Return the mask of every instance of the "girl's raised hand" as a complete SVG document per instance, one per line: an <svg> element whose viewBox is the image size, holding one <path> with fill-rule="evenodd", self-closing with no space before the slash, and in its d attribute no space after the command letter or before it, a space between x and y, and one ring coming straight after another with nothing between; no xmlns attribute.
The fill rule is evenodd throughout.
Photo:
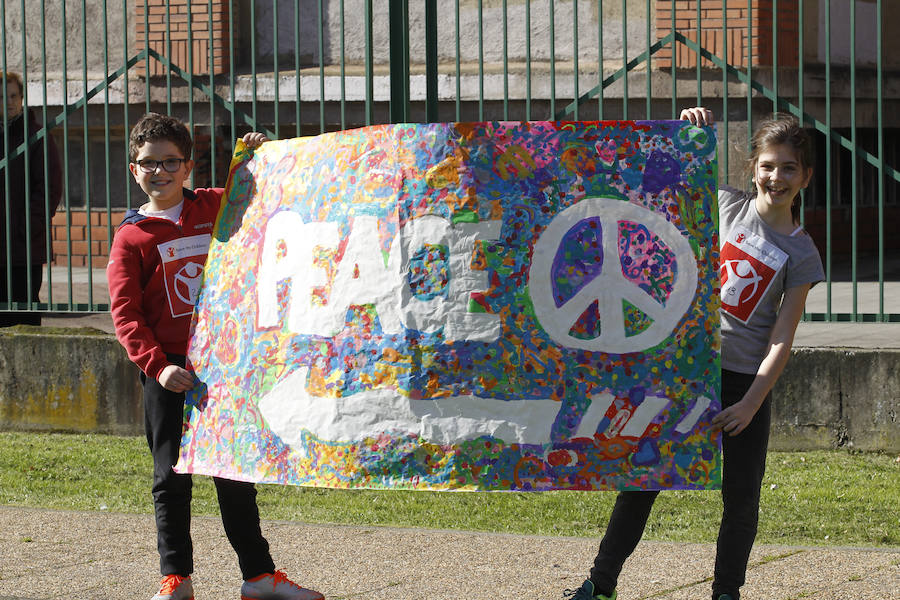
<svg viewBox="0 0 900 600"><path fill-rule="evenodd" d="M246 134L242 137L242 141L248 148L252 149L257 147L266 142L270 141L268 137L264 133L254 131Z"/></svg>
<svg viewBox="0 0 900 600"><path fill-rule="evenodd" d="M680 115L680 120L687 120L697 126L701 126L712 125L714 122L714 116L711 110L701 106L683 109Z"/></svg>

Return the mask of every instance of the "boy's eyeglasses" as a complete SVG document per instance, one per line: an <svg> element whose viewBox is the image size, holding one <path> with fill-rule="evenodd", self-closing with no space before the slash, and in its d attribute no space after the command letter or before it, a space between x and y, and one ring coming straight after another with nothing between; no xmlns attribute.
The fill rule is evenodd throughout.
<svg viewBox="0 0 900 600"><path fill-rule="evenodd" d="M154 173L161 166L166 172L171 173L178 171L181 166L187 159L181 158L168 158L163 160L145 159L135 162L144 173Z"/></svg>

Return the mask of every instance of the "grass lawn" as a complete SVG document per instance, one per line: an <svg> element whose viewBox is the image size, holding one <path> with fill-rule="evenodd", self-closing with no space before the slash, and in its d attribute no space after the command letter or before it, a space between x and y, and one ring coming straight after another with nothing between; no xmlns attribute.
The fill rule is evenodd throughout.
<svg viewBox="0 0 900 600"><path fill-rule="evenodd" d="M478 530L511 533L599 537L604 526L616 494L591 492L493 493L330 490L263 485L258 498L263 519L312 522ZM763 490L758 542L779 544L900 547L900 457L839 451L796 453L770 452ZM0 436L0 504L65 509L149 513L152 509L150 494L152 462L143 437L2 432ZM714 542L721 508L718 492L671 492L660 495L647 528L645 539L693 542ZM214 491L210 477L195 477L194 514L218 514Z"/></svg>

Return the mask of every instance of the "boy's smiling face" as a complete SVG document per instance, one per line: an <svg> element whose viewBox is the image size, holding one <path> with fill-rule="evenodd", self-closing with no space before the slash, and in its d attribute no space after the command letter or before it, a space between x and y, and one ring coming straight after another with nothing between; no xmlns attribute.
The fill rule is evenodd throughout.
<svg viewBox="0 0 900 600"><path fill-rule="evenodd" d="M189 175L194 165L193 160L187 159L180 163L177 170L169 173L160 162L169 159L184 159L183 154L173 142L166 140L157 140L144 143L140 148L136 158L129 164L129 168L135 180L147 195L150 209L154 211L162 211L177 205L183 198L183 183ZM137 164L144 160L160 161L152 172L146 172Z"/></svg>

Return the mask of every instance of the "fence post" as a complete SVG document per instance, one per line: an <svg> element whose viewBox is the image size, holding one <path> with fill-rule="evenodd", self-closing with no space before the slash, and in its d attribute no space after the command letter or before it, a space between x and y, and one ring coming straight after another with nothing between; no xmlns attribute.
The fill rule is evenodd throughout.
<svg viewBox="0 0 900 600"><path fill-rule="evenodd" d="M438 25L436 0L426 0L425 5L426 77L426 119L429 123L438 121L438 86L437 82L438 76Z"/></svg>
<svg viewBox="0 0 900 600"><path fill-rule="evenodd" d="M390 120L395 123L407 121L409 98L408 71L409 51L406 43L408 34L406 29L408 21L407 5L406 0L390 0L389 9L390 68Z"/></svg>

